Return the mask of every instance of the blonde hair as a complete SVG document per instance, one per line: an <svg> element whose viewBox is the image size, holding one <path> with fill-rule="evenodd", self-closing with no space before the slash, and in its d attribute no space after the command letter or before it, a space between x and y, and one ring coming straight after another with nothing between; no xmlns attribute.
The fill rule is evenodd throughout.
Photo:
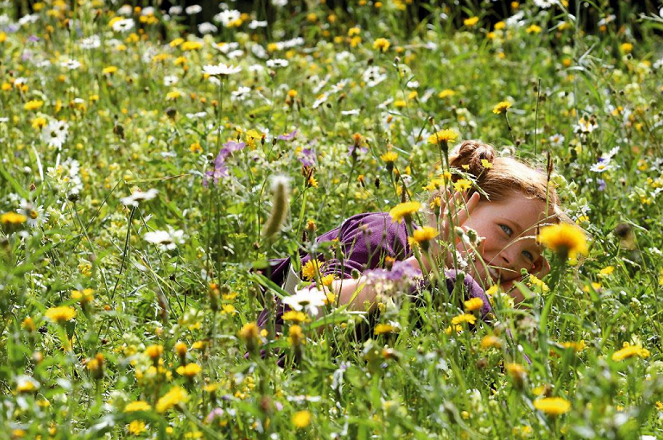
<svg viewBox="0 0 663 440"><path fill-rule="evenodd" d="M564 222L571 222L570 218L561 210L560 199L547 173L535 169L531 166L517 159L509 157L498 157L493 146L476 140L468 140L461 143L451 154L449 160L451 168L472 176L480 190L473 186L468 192L468 198L476 192L480 192L482 201L500 202L516 192L520 192L530 199L538 199L544 202L549 209L547 222L555 223ZM462 174L452 174L452 181L455 182L463 178Z"/></svg>

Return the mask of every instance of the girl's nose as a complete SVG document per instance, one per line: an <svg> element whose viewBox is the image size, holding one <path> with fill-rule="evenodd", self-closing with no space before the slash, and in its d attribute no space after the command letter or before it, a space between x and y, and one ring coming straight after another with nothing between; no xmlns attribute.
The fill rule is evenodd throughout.
<svg viewBox="0 0 663 440"><path fill-rule="evenodd" d="M504 267L510 267L511 265L512 258L508 254L508 252L505 248L500 254L500 256L503 262L506 266Z"/></svg>

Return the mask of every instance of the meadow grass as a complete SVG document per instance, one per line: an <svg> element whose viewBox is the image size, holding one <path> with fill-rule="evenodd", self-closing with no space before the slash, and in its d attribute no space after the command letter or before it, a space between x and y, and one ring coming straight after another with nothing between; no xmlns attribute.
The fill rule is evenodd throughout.
<svg viewBox="0 0 663 440"><path fill-rule="evenodd" d="M2 438L486 438L642 439L663 436L660 294L663 288L662 233L663 150L660 142L662 77L661 16L625 17L618 29L607 5L589 2L569 12L566 1L510 4L506 20L494 23L481 6L432 6L429 17L416 21L413 2L351 2L349 13L320 4L275 6L276 20L266 29L257 12L240 13L224 3L214 21L186 34L196 9L168 11L119 3L46 1L37 3L0 2L0 373ZM417 305L400 297L382 308L378 326L367 341L356 336L368 316L329 304L324 318L288 324L281 335L254 325L260 311L284 293L255 274L269 260L303 251L331 255L333 244L314 245L314 238L357 212L388 211L406 199L427 201L431 182L442 174L440 147L428 138L441 129L453 129L457 140L480 139L551 172L568 214L589 236L589 254L570 262L550 252L554 271L543 280L529 279L517 287L529 298L517 309L497 292L493 323L451 324L463 313L463 303L428 288ZM285 185L279 199L272 195L272 180ZM596 17L596 32L585 31L587 17Z"/></svg>

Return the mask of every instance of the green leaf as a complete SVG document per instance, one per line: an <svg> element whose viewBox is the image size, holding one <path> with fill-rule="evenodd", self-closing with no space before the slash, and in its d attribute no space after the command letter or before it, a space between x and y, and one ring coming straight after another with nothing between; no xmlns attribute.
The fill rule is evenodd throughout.
<svg viewBox="0 0 663 440"><path fill-rule="evenodd" d="M4 166L0 166L0 175L2 175L20 196L27 200L30 200L29 194L13 177Z"/></svg>
<svg viewBox="0 0 663 440"><path fill-rule="evenodd" d="M257 282L264 287L271 290L281 299L291 295L284 290L275 283L265 276L254 272L249 275L249 278Z"/></svg>

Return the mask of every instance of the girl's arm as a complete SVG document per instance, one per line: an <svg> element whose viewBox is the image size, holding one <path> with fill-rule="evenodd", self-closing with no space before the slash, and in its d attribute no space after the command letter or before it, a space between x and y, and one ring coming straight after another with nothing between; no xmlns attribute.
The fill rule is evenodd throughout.
<svg viewBox="0 0 663 440"><path fill-rule="evenodd" d="M368 282L366 275L362 275L357 279L345 279L335 280L331 286L332 292L336 294L339 298L339 304L349 304L348 309L358 311L373 311L377 306L376 298L377 293L373 287ZM412 265L414 269L421 270L419 263L413 255L404 261Z"/></svg>

